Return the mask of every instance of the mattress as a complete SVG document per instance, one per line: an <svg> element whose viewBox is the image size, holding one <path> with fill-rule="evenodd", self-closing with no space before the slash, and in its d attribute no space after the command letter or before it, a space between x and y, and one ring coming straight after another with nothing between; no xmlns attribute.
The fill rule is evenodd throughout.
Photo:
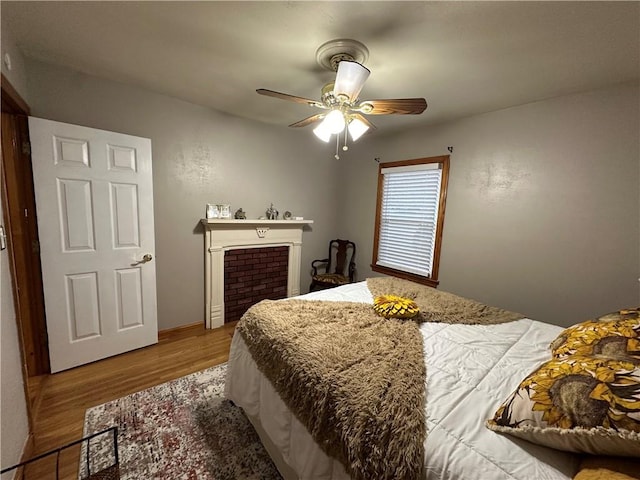
<svg viewBox="0 0 640 480"><path fill-rule="evenodd" d="M578 470L579 457L569 453L558 451L499 434L487 429L484 423L530 371L549 357L549 344L562 328L529 319L495 325L467 325L436 323L423 323L420 328L424 342L425 361L427 370L426 395L427 436L425 443L425 471L427 479L503 479L522 480L571 479ZM302 424L294 416L257 366L240 335L236 334L232 340L225 391L226 396L243 409L255 426L279 469L286 479L323 480L346 480L350 478L340 462L325 455ZM374 302L365 281L296 297L297 299L343 301Z"/></svg>

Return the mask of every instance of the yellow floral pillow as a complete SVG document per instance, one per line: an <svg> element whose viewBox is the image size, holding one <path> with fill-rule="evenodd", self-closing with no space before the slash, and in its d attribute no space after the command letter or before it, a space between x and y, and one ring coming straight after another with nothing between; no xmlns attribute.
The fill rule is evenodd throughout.
<svg viewBox="0 0 640 480"><path fill-rule="evenodd" d="M598 321L612 321L623 320L640 319L640 306L635 308L624 309L603 315L603 316L597 318Z"/></svg>
<svg viewBox="0 0 640 480"><path fill-rule="evenodd" d="M394 295L383 295L375 298L373 306L375 312L386 318L413 318L419 313L419 309L416 303L412 299L401 297Z"/></svg>
<svg viewBox="0 0 640 480"><path fill-rule="evenodd" d="M603 455L629 456L636 457L640 455L640 363L591 355L569 355L550 360L542 365L522 381L516 390L500 407L493 418L487 422L488 428L536 443L562 450Z"/></svg>
<svg viewBox="0 0 640 480"><path fill-rule="evenodd" d="M558 358L570 355L598 355L640 363L640 320L637 316L638 310L624 310L618 313L633 311L636 315L635 319L631 316L626 317L622 316L614 319L613 313L601 318L610 318L610 320L590 320L573 326L563 331L550 345L554 357Z"/></svg>

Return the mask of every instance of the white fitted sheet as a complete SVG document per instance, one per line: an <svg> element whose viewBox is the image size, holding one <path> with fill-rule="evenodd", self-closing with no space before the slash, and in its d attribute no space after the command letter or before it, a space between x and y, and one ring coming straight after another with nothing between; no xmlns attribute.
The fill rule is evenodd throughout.
<svg viewBox="0 0 640 480"><path fill-rule="evenodd" d="M577 456L533 444L489 431L484 424L524 377L538 365L550 357L549 344L562 328L528 319L513 322L493 326L423 323L420 329L424 339L427 374L426 396L427 438L425 442L425 471L427 479L467 480L471 479L504 480L528 480L571 479L578 470L579 460ZM302 424L294 416L259 370L240 335L236 334L232 340L225 391L226 396L242 408L267 438L270 452L287 480L297 478L307 480L345 480L350 478L341 463L325 455ZM301 299L374 302L365 281L296 297Z"/></svg>

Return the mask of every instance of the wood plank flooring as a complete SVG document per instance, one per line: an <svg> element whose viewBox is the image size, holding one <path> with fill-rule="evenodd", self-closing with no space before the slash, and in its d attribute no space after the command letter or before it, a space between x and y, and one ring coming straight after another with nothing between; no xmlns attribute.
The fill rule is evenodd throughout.
<svg viewBox="0 0 640 480"><path fill-rule="evenodd" d="M34 420L34 456L82 438L85 411L89 408L206 368L226 362L236 321L214 330L206 330L203 326L182 329L162 335L158 344L38 379L38 387L41 396ZM25 480L36 479L56 478L54 471L49 474L47 470L55 470L55 460L51 460L25 470ZM63 456L61 463L62 478L77 478L77 450Z"/></svg>

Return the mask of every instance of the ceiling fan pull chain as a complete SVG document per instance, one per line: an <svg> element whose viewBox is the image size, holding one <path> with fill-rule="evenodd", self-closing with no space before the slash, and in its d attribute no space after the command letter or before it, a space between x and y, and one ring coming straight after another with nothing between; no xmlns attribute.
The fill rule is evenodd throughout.
<svg viewBox="0 0 640 480"><path fill-rule="evenodd" d="M343 151L348 151L348 147L347 142L348 132L347 128L348 124L349 123L345 122L344 137L344 144L342 148Z"/></svg>
<svg viewBox="0 0 640 480"><path fill-rule="evenodd" d="M339 134L340 136L339 132L336 136L336 153L334 156L335 159L337 160L341 159L340 158L338 151L339 153Z"/></svg>

